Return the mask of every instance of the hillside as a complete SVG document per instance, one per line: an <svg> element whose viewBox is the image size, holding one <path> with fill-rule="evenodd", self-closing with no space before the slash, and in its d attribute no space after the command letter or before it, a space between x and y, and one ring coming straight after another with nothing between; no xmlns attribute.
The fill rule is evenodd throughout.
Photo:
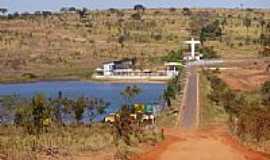
<svg viewBox="0 0 270 160"><path fill-rule="evenodd" d="M149 68L156 64L161 63L160 57L166 56L170 50L176 50L180 48L187 49L183 42L192 36L200 38L202 27L208 27L215 35L205 39L204 46L212 46L214 51L223 58L244 57L254 57L258 56L258 51L263 49L261 38L262 33L267 33L270 29L270 10L257 10L249 9L245 10L229 9L172 9L148 9L144 11L110 9L106 11L87 11L83 14L76 12L67 11L50 14L28 14L4 16L0 18L0 81L39 79L47 79L69 77L77 77L89 79L93 69L104 61L112 59L117 59L125 57L136 57L138 60L138 65L144 67ZM217 28L211 29L211 24L215 24ZM249 21L245 21L248 16Z"/></svg>

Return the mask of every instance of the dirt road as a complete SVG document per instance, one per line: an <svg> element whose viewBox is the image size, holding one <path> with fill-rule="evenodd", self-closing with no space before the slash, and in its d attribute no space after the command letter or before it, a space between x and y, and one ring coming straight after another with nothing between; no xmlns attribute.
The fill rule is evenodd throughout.
<svg viewBox="0 0 270 160"><path fill-rule="evenodd" d="M230 135L229 129L225 125L221 124L208 126L207 128L203 129L197 128L198 124L199 116L199 89L198 85L199 77L196 70L196 65L189 65L188 68L188 72L187 83L185 88L183 102L181 108L181 116L180 120L181 128L169 129L165 129L165 135L166 139L160 144L159 144L149 151L135 159L142 160L270 160L270 156L265 154L254 151L239 143L236 138ZM218 63L220 62L212 62L208 64ZM204 62L204 64L208 63Z"/></svg>
<svg viewBox="0 0 270 160"><path fill-rule="evenodd" d="M165 129L166 139L162 143L158 145L152 150L139 157L135 159L139 160L269 160L270 157L261 153L253 151L240 144L237 140L230 136L230 135L226 128L218 126L209 128L197 130L170 129Z"/></svg>

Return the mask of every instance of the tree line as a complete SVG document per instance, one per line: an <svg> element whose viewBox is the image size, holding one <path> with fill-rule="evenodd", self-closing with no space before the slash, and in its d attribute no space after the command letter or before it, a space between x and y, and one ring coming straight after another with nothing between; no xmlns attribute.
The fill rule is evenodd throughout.
<svg viewBox="0 0 270 160"><path fill-rule="evenodd" d="M270 81L266 81L261 87L260 90L255 93L237 92L230 89L225 82L209 71L204 72L206 75L211 87L211 91L208 96L209 99L218 106L223 106L225 110L229 116L229 123L230 127L235 134L239 136L243 140L247 140L249 141L254 139L258 143L263 140L265 141L270 139L270 130L269 132L270 124Z"/></svg>
<svg viewBox="0 0 270 160"><path fill-rule="evenodd" d="M32 134L40 134L48 129L53 126L60 126L65 125L71 123L81 124L85 121L90 122L94 121L97 116L105 113L109 103L101 99L96 98L80 97L76 99L71 99L62 97L62 93L59 91L59 96L53 99L51 98L47 99L44 95L40 94L36 95L32 99L22 98L12 96L4 97L2 100L2 106L6 112L2 111L0 117L4 124L6 119L6 124L12 122L18 127L22 127L27 133Z"/></svg>

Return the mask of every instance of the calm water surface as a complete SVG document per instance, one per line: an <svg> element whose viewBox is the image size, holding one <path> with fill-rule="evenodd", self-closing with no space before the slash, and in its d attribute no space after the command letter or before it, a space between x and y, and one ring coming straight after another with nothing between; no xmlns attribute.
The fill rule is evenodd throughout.
<svg viewBox="0 0 270 160"><path fill-rule="evenodd" d="M134 98L134 103L156 103L160 102L160 98L165 88L165 84L152 84L146 83L148 84L114 83L97 83L93 82L71 81L53 81L49 82L37 82L31 83L9 84L0 84L0 96L14 95L18 95L24 97L32 97L38 93L42 93L48 98L52 97L53 98L58 96L58 92L62 91L64 97L73 98L77 98L81 96L101 98L106 102L109 102L110 104L109 108L107 109L107 113L118 111L120 106L124 103L124 99L120 93L124 90L126 86L131 85L137 85L142 91L138 96Z"/></svg>

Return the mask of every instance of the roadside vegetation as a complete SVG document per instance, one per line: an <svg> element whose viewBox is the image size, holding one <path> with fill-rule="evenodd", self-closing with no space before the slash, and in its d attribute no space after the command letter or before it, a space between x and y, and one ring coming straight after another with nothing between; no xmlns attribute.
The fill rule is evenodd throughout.
<svg viewBox="0 0 270 160"><path fill-rule="evenodd" d="M160 113L160 114L157 119L157 125L162 128L171 128L176 126L180 124L180 108L182 100L186 78L186 73L185 68L181 68L183 67L179 68L180 74L173 79L168 82L166 90L164 91L163 98L165 100L168 107L164 109L164 111Z"/></svg>
<svg viewBox="0 0 270 160"><path fill-rule="evenodd" d="M202 71L202 83L204 87L200 90L204 90L202 96L203 105L202 108L202 118L204 122L208 123L215 122L222 117L223 122L227 121L233 134L235 134L242 141L252 146L255 145L266 152L269 152L270 140L270 134L269 130L270 124L270 112L269 108L270 100L270 82L266 81L258 90L251 92L235 91L229 88L227 84L221 79L217 77L218 70L214 71Z"/></svg>

